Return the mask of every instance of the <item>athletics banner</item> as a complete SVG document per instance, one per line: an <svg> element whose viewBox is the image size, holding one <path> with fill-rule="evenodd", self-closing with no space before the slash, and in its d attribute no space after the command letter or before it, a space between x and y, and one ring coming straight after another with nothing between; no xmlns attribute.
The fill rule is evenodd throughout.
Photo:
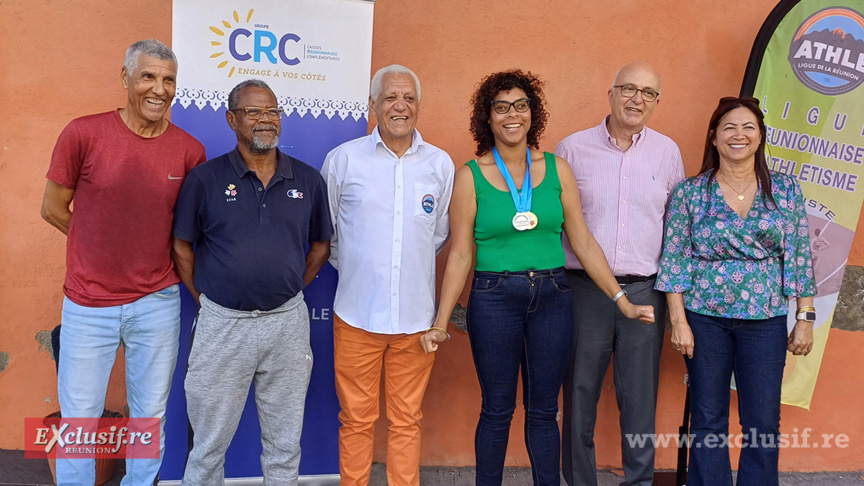
<svg viewBox="0 0 864 486"><path fill-rule="evenodd" d="M807 357L797 357L788 352L782 392L782 403L809 409L832 321L844 272L864 198L864 94L864 4L859 0L782 0L770 14L756 39L746 72L741 94L758 98L765 114L768 164L771 169L793 175L802 187L808 216L817 292L815 303L818 319L814 327L815 345ZM790 301L789 329L794 325L795 299Z"/></svg>
<svg viewBox="0 0 864 486"><path fill-rule="evenodd" d="M236 84L249 79L263 79L273 90L284 113L279 149L319 169L327 153L338 144L367 134L367 121L374 2L357 0L173 0L173 48L178 58L178 87L171 114L173 122L203 142L210 159L232 150L238 142L226 119L228 93ZM302 439L301 475L338 475L338 401L335 394L333 363L332 308L337 273L327 264L314 282L304 291L310 314L314 363L307 398ZM180 352L169 401L165 435L166 449L160 477L171 483L181 478L192 431L187 431L186 403L183 383L188 357L192 324L198 307L184 290ZM227 454L225 469L227 478L260 477L261 434L254 400L254 390L250 390L240 423ZM213 362L214 367L231 368L232 362ZM213 396L219 396L219 389L212 389Z"/></svg>

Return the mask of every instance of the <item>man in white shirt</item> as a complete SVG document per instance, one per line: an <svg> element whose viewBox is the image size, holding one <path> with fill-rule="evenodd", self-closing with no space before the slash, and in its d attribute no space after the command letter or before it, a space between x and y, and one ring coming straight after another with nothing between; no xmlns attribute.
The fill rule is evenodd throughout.
<svg viewBox="0 0 864 486"><path fill-rule="evenodd" d="M331 241L331 262L340 274L334 304L334 328L336 391L341 405L339 441L341 485L368 485L373 453L373 430L378 411L381 369L385 372L385 403L389 425L387 476L390 486L419 485L420 409L435 355L423 352L419 337L429 330L435 315L436 256L449 236L448 212L455 170L452 159L440 149L424 141L415 127L419 112L420 82L412 71L398 64L379 69L371 81L370 110L379 123L370 135L342 144L329 153L322 168L335 228Z"/></svg>

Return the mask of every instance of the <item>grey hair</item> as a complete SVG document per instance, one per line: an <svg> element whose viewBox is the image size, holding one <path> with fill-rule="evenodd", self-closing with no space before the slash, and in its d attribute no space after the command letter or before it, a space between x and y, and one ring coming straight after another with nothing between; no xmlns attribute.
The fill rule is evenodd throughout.
<svg viewBox="0 0 864 486"><path fill-rule="evenodd" d="M396 64L392 64L378 70L373 77L371 81L370 92L370 96L373 100L377 100L381 93L382 88L383 78L386 74L394 74L401 73L410 74L414 81L416 89L418 102L421 97L421 90L419 80L415 73L408 68L404 66Z"/></svg>
<svg viewBox="0 0 864 486"><path fill-rule="evenodd" d="M177 65L177 60L175 55L172 50L168 46L156 39L147 39L133 43L126 51L123 65L127 72L131 74L137 67L139 57L142 55L153 57L165 61L170 61Z"/></svg>
<svg viewBox="0 0 864 486"><path fill-rule="evenodd" d="M268 90L273 95L274 99L276 98L275 94L266 82L258 79L250 79L237 84L230 92L228 96L228 110L235 110L239 101L240 92L244 89L250 87L255 87Z"/></svg>

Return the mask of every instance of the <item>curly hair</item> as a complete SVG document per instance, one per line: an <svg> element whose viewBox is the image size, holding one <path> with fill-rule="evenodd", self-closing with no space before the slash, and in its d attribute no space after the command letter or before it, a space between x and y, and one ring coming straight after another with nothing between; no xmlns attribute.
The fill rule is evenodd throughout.
<svg viewBox="0 0 864 486"><path fill-rule="evenodd" d="M520 70L510 70L491 74L483 79L472 98L472 110L470 126L470 130L477 145L475 155L479 156L494 148L494 135L488 122L493 101L499 92L518 88L523 90L530 101L531 119L531 125L527 137L527 142L530 147L537 149L548 119L542 87L544 83L530 72L524 73Z"/></svg>

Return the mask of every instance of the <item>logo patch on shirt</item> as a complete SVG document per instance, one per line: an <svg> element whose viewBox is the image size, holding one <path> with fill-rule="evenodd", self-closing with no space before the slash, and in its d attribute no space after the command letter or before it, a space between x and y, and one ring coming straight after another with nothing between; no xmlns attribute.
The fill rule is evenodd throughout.
<svg viewBox="0 0 864 486"><path fill-rule="evenodd" d="M424 211L428 214L432 212L434 208L435 202L434 196L430 194L425 194L422 199L422 207Z"/></svg>
<svg viewBox="0 0 864 486"><path fill-rule="evenodd" d="M299 199L303 199L303 193L296 189L292 189L288 191L287 192L287 196L291 198Z"/></svg>
<svg viewBox="0 0 864 486"><path fill-rule="evenodd" d="M237 193L236 186L233 184L229 184L226 189L225 194L229 198L226 198L226 202L229 202L236 201L236 197Z"/></svg>

